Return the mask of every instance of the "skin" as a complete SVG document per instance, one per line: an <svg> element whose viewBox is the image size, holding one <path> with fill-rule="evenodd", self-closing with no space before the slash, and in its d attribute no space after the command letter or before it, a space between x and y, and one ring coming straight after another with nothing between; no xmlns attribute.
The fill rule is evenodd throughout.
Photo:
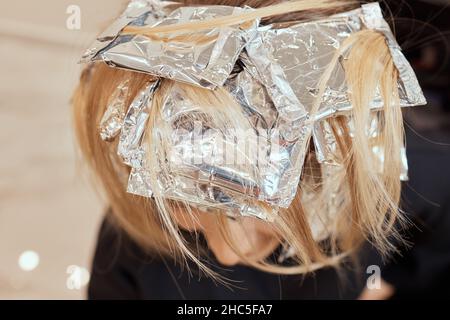
<svg viewBox="0 0 450 320"><path fill-rule="evenodd" d="M381 285L379 289L374 290L374 289L370 290L367 288L365 288L359 297L359 300L386 300L393 296L395 292L395 288L390 284L383 280L381 280Z"/></svg>
<svg viewBox="0 0 450 320"><path fill-rule="evenodd" d="M275 231L268 223L253 218L243 217L236 220L232 219L228 219L229 227L234 238L235 238L243 255L250 258L263 259L270 255L277 247L280 243ZM184 212L179 212L174 214L174 220L180 227L189 231L195 231L202 232L206 239L210 249L221 264L227 266L232 266L240 263L244 263L224 239L217 224L217 217L215 214L200 212L196 211L192 217Z"/></svg>

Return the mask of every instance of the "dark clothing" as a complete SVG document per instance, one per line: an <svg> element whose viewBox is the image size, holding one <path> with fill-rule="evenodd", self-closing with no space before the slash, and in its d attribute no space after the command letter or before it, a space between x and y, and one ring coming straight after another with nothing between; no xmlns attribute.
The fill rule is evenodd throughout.
<svg viewBox="0 0 450 320"><path fill-rule="evenodd" d="M425 138L407 129L407 147L409 167L409 180L403 187L401 205L414 225L405 231L405 238L411 242L411 247L402 249L400 254L392 257L391 261L382 271L383 278L394 285L397 289L394 298L450 298L450 145L445 145L429 141L449 141L450 134L446 131L434 130L434 136L429 133L424 133Z"/></svg>
<svg viewBox="0 0 450 320"><path fill-rule="evenodd" d="M198 268L192 267L193 276L189 276L188 271L175 264L172 259L146 256L144 252L123 233L105 219L101 228L93 265L92 275L88 293L89 299L334 299L338 298L353 299L357 297L365 283L365 277L361 272L342 280L334 269L320 270L314 274L306 277L296 276L282 276L270 274L248 267L239 265L232 267L218 267L218 263L211 258L213 264L212 269L234 281L232 288L228 288L204 276L200 277L194 273ZM347 276L351 273L347 270Z"/></svg>

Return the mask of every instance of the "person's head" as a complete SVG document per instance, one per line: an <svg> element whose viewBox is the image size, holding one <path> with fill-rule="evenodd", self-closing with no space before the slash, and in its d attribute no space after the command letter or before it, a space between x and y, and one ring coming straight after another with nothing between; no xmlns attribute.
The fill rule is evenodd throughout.
<svg viewBox="0 0 450 320"><path fill-rule="evenodd" d="M76 131L81 149L104 189L116 222L140 244L149 250L174 257L188 258L199 264L204 271L209 272L202 259L202 250L184 239L182 230L202 233L219 262L226 265L247 264L271 272L291 274L307 272L323 266L336 265L343 256L356 251L365 240L371 241L384 253L393 248L387 238L395 234L394 223L399 220L400 177L402 168L400 156L403 145L403 131L397 83L399 76L386 40L381 33L371 30L364 30L349 36L336 51L321 80L317 96L323 96L332 70L340 63L345 70L345 80L351 91L349 95L353 107L351 119L345 114L327 118L322 122L335 136L334 164L319 163L312 139L307 148L301 177L295 197L288 208L280 208L270 222L251 217L228 216L225 209L206 210L192 205L188 201L167 197L157 192L151 197L140 197L127 193L126 187L130 169L117 154L118 139L107 143L101 139L98 128L110 98L118 86L126 80L129 89L125 104L129 106L135 96L155 77L146 74L109 67L99 61L84 70L73 99ZM150 151L148 160L151 166L166 169L164 157L168 152L168 145L150 134L161 123L161 110L167 96L176 89L188 100L195 101L198 108L219 125L243 127L248 126L246 114L235 97L222 87L212 90L200 88L163 78L152 100L144 143ZM346 10L353 5L348 2L332 1L318 8L314 0L303 0L305 9L285 15L264 14L262 22L309 20ZM279 244L291 248L297 265L288 267L269 263L265 260ZM265 7L282 1L212 1L183 1L183 5L206 4L219 4L236 6ZM369 105L377 91L382 99L383 108L377 112L370 111ZM366 132L374 113L376 116L378 125L376 137ZM270 206L257 200L251 203L259 208L270 210ZM382 162L374 150L374 146L384 152Z"/></svg>

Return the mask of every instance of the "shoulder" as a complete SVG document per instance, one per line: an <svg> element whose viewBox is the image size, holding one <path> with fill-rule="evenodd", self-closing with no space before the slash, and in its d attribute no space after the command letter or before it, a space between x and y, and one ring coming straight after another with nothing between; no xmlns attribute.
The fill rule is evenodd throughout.
<svg viewBox="0 0 450 320"><path fill-rule="evenodd" d="M132 298L136 298L137 292L134 281L133 268L133 260L129 258L123 242L126 238L121 230L115 225L111 221L108 213L102 222L99 232L91 269L91 277L88 289L88 299L109 299Z"/></svg>
<svg viewBox="0 0 450 320"><path fill-rule="evenodd" d="M135 242L119 227L110 219L112 213L108 211L101 225L99 232L92 265L91 278L88 289L88 299L179 299L185 296L181 291L182 287L189 287L186 272L169 257L163 257L155 253L148 253Z"/></svg>
<svg viewBox="0 0 450 320"><path fill-rule="evenodd" d="M91 271L91 278L88 290L88 299L135 299L139 298L141 291L139 281L139 273L145 261L149 261L153 258L142 249L120 228L110 219L112 213L108 212L105 217L100 227L93 259Z"/></svg>

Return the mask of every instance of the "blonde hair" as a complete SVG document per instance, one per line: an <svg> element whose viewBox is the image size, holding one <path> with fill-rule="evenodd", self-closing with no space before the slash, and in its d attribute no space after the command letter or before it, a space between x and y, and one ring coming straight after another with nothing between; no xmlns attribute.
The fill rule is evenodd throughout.
<svg viewBox="0 0 450 320"><path fill-rule="evenodd" d="M331 178L325 176L329 168L318 163L313 148L309 150L297 195L289 208L281 210L272 224L280 236L280 241L292 247L296 264L290 267L252 259L239 252L239 247L228 227L228 219L222 215L217 215L217 221L224 239L246 263L264 271L285 274L293 274L309 272L324 266L336 266L343 257L356 251L364 241L371 241L383 254L393 250L390 237L396 237L394 223L401 220L399 209L401 164L399 155L404 143L402 119L397 87L398 75L384 36L374 30L363 30L352 35L343 43L324 73L320 84L319 99L323 93L330 78L342 55L347 54L344 65L347 84L351 91L350 98L353 107L352 116L354 127L350 130L347 116L339 116L325 120L336 134L338 160L341 164L340 170L335 170ZM186 203L166 199L157 193L152 199L134 196L126 192L126 180L130 170L116 154L117 142L105 143L99 136L98 127L109 98L118 85L125 79L129 79L130 93L127 104L152 77L148 75L111 68L99 63L84 70L73 98L75 128L81 151L100 182L111 206L115 221L140 245L152 252L170 256L179 261L192 260L207 274L214 275L207 266L198 252L184 238L171 213L180 208L191 216L193 209ZM337 12L356 5L351 1L303 0L278 4L279 1L193 1L194 3L211 4L249 5L255 7L270 4L276 4L237 16L227 17L201 24L191 23L162 30L127 28L125 32L151 36L180 29L187 31L202 29L217 25L241 23L260 17L277 21L275 15L291 12L289 18L296 19ZM235 99L224 89L210 90L198 88L183 84L177 84L187 95L204 105L205 112L224 124L239 122L243 115ZM316 240L311 229L311 216L320 215L329 210L331 192L338 193L341 201L333 204L333 217L326 245ZM379 86L384 104L383 108L378 114L380 130L376 141L365 133L372 113L369 106ZM159 111L167 93L174 85L173 81L164 79L152 102L150 118L146 128L149 133L160 118ZM385 151L382 171L372 150L374 143ZM160 143L149 134L146 141L153 150L164 151L164 143ZM150 156L150 161L157 166L157 158ZM318 101L313 107L312 113L320 106ZM232 113L229 108L234 105Z"/></svg>

